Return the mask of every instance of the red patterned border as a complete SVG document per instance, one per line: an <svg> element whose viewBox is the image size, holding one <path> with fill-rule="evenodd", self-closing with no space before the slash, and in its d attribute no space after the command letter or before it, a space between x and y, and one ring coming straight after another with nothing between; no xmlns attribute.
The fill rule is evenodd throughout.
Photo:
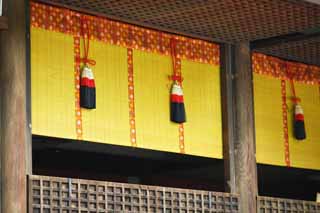
<svg viewBox="0 0 320 213"><path fill-rule="evenodd" d="M179 145L180 153L185 153L185 149L184 136L184 124L179 124L179 129L178 127L179 135ZM182 77L181 68L181 59L178 57L172 56L175 57L175 75ZM181 84L182 86L182 81Z"/></svg>
<svg viewBox="0 0 320 213"><path fill-rule="evenodd" d="M76 130L77 139L81 141L83 137L82 120L81 110L80 103L80 61L76 59L80 58L80 37L78 36L74 36L74 70L75 90L75 110Z"/></svg>
<svg viewBox="0 0 320 213"><path fill-rule="evenodd" d="M309 84L320 84L320 67L308 65L300 63L291 62L279 59L280 58L273 57L258 53L253 53L252 58L252 64L253 72L260 74L267 75L277 78L285 80L289 80L291 79L295 81L304 83Z"/></svg>
<svg viewBox="0 0 320 213"><path fill-rule="evenodd" d="M128 74L128 90L129 110L129 116L130 134L130 138L131 144L133 147L137 147L136 134L135 117L135 113L134 88L134 84L133 65L133 50L129 48L127 50L127 54Z"/></svg>
<svg viewBox="0 0 320 213"><path fill-rule="evenodd" d="M201 40L193 39L181 36L172 35L170 34L122 23L99 17L91 16L66 9L33 2L31 2L31 26L38 28L75 35L80 35L81 29L81 20L85 19L88 22L91 38L108 43L145 51L155 52L161 54L170 55L170 41L173 37L177 40L176 48L177 58L186 59L209 64L219 65L219 45Z"/></svg>
<svg viewBox="0 0 320 213"><path fill-rule="evenodd" d="M179 145L180 153L185 154L185 150L184 135L184 126L183 124L179 124Z"/></svg>
<svg viewBox="0 0 320 213"><path fill-rule="evenodd" d="M290 160L289 143L288 126L287 104L286 89L286 82L285 80L281 80L281 86L282 102L282 106L283 124L284 141L285 155L285 160L286 166L290 167Z"/></svg>

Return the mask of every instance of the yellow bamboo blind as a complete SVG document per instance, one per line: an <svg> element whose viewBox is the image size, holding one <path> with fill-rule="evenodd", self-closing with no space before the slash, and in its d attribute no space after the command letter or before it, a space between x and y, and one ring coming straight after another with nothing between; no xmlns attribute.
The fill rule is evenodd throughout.
<svg viewBox="0 0 320 213"><path fill-rule="evenodd" d="M77 131L81 130L81 140L127 146L180 153L179 142L179 125L170 122L169 105L169 94L172 81L168 77L172 72L172 60L169 55L160 53L127 48L121 45L117 45L97 40L91 40L89 57L94 59L97 63L93 68L97 92L97 109L91 110L81 109L78 116L75 106L77 102L77 93L75 93L75 81L77 77L75 62L75 37L71 34L44 29L40 27L31 27L32 63L32 110L33 134L73 139L79 139ZM220 91L219 66L211 63L205 63L184 59L182 63L182 74L184 78L185 101L187 112L187 121L184 132L185 154L189 154L215 158L222 158ZM83 53L83 44L81 40L79 52ZM129 60L132 65L132 74L130 74ZM132 118L136 124L132 129ZM134 137L135 143L131 143ZM130 110L134 110L132 115Z"/></svg>
<svg viewBox="0 0 320 213"><path fill-rule="evenodd" d="M257 162L262 163L276 165L313 169L320 169L320 133L319 129L320 123L320 94L319 83L320 69L319 67L285 61L280 59L260 54L254 54L253 57L255 113ZM291 98L293 95L290 86L290 78L293 79L297 96L301 99L301 105L304 111L305 124L307 139L300 142L293 137L293 120L294 116L293 105ZM284 124L285 119L287 122L287 132ZM288 135L287 140L284 139L286 134Z"/></svg>

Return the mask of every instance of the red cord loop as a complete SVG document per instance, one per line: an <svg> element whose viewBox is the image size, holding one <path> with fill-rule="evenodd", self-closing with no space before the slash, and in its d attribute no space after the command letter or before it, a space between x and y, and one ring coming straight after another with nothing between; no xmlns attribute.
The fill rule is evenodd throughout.
<svg viewBox="0 0 320 213"><path fill-rule="evenodd" d="M78 59L79 61L84 63L85 66L88 65L88 64L93 66L96 65L96 61L92 59L89 58L90 39L90 30L89 28L87 19L85 17L81 17L81 35L83 36L84 50L84 57Z"/></svg>
<svg viewBox="0 0 320 213"><path fill-rule="evenodd" d="M300 98L296 96L296 93L294 84L293 77L290 73L289 70L289 66L287 62L286 65L286 73L290 81L290 86L293 97L291 97L291 101L295 104L297 104L302 101L301 100Z"/></svg>
<svg viewBox="0 0 320 213"><path fill-rule="evenodd" d="M177 66L176 57L177 57L176 52L176 40L173 36L170 40L171 54L172 58L173 70L173 75L169 76L169 79L179 83L181 84L183 80L183 79L180 72L177 70Z"/></svg>
<svg viewBox="0 0 320 213"><path fill-rule="evenodd" d="M178 75L174 75L176 74L169 76L169 79L175 81L182 82L183 81L183 77L182 77Z"/></svg>
<svg viewBox="0 0 320 213"><path fill-rule="evenodd" d="M291 77L290 81L290 85L293 96L291 99L291 101L295 104L299 103L300 101L301 103L301 100L298 96L297 98L296 94L293 80L292 79Z"/></svg>

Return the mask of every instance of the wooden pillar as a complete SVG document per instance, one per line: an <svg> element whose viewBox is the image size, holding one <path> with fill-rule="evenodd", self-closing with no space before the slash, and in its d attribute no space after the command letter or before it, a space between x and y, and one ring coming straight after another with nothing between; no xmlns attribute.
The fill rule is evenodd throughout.
<svg viewBox="0 0 320 213"><path fill-rule="evenodd" d="M247 213L254 213L257 211L256 206L256 197L258 192L257 179L257 168L255 154L255 133L254 118L253 95L253 81L251 65L251 55L249 43L243 42L235 45L234 58L235 67L234 82L234 122L234 147L236 190L236 191L240 196L240 212Z"/></svg>
<svg viewBox="0 0 320 213"><path fill-rule="evenodd" d="M2 30L6 30L8 28L7 23L7 18L3 16L0 16L0 32Z"/></svg>
<svg viewBox="0 0 320 213"><path fill-rule="evenodd" d="M223 144L226 190L228 192L240 194L240 212L247 213L256 213L257 179L257 168L255 156L255 141L254 120L253 97L252 72L251 67L251 56L249 43L240 43L235 45L225 44L221 46L221 94L222 110L223 140Z"/></svg>
<svg viewBox="0 0 320 213"><path fill-rule="evenodd" d="M24 0L7 0L3 2L3 15L7 17L8 29L0 32L0 111L0 134L1 184L1 213L23 213L27 212L27 188L26 183L27 177L27 173L31 173L31 149L26 149L31 147L30 132L30 128L27 119L27 94L28 94L26 81L27 71L27 50L26 11L28 1Z"/></svg>
<svg viewBox="0 0 320 213"><path fill-rule="evenodd" d="M234 98L234 87L233 83L234 69L234 46L230 44L222 44L220 50L221 61L220 59L221 67L221 77L220 75L221 83L221 95L222 111L223 147L225 182L225 192L236 193L235 165L234 146Z"/></svg>

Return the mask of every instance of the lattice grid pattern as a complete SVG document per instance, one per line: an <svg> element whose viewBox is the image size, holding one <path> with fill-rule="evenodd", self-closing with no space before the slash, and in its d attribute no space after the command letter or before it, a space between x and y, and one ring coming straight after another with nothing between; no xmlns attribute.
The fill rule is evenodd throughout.
<svg viewBox="0 0 320 213"><path fill-rule="evenodd" d="M99 14L150 25L157 27L161 27L178 31L216 39L223 41L255 40L259 39L288 34L292 32L299 32L303 30L320 26L320 5L313 4L298 0L222 0L187 0L181 1L155 0L92 0L88 1L78 0L39 0L43 2L50 2L55 4L64 5L84 11L90 11Z"/></svg>
<svg viewBox="0 0 320 213"><path fill-rule="evenodd" d="M240 0L236 1L232 0L186 0L182 1L152 0L93 0L89 1L77 0L36 0L38 1L63 6L82 11L145 26L200 38L224 42L250 41L298 32L308 29L320 28L320 5L313 4L300 0ZM319 55L320 53L320 45L319 38L295 42L291 42L259 50L260 52L309 64L320 65Z"/></svg>
<svg viewBox="0 0 320 213"><path fill-rule="evenodd" d="M309 201L295 200L277 198L267 197L258 197L258 212L261 213L319 213L320 211L320 203L312 202Z"/></svg>
<svg viewBox="0 0 320 213"><path fill-rule="evenodd" d="M73 179L53 177L35 176L29 177L29 213L88 213L99 212L122 213L127 212L136 213L140 212L187 213L239 212L238 197L227 193L223 193L193 190L171 188L118 183Z"/></svg>

